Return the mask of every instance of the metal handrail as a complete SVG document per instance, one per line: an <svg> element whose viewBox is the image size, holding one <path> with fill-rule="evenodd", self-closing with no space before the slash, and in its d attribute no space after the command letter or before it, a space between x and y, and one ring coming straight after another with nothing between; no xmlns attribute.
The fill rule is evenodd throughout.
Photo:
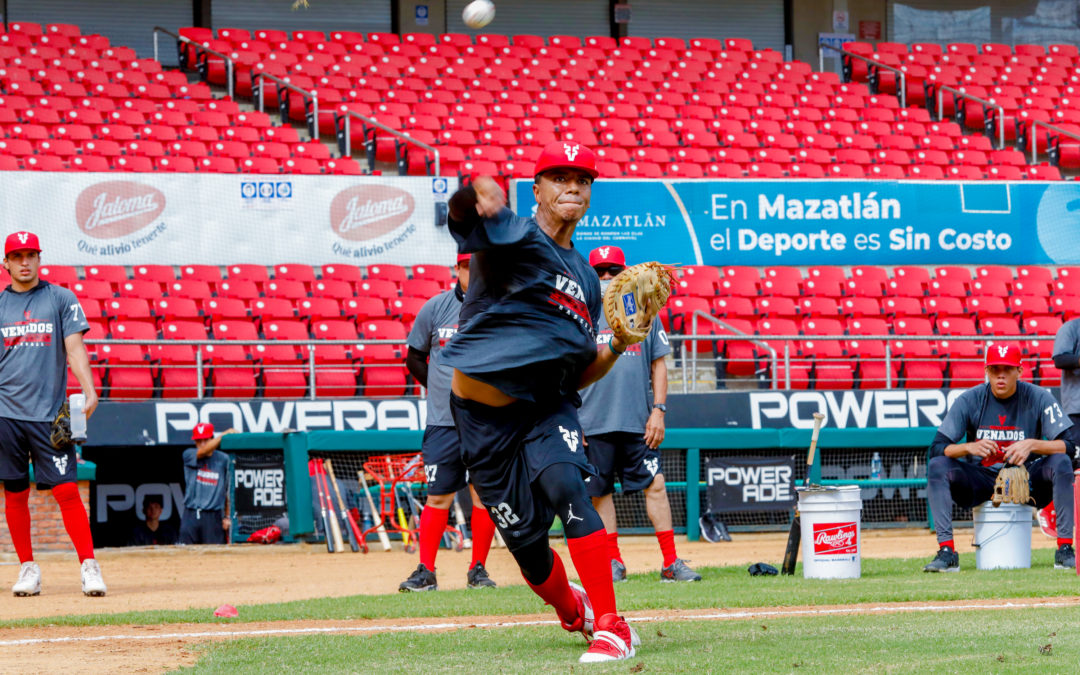
<svg viewBox="0 0 1080 675"><path fill-rule="evenodd" d="M897 76L899 84L897 88L898 94L899 104L901 108L906 108L906 73L901 69L871 58L856 54L841 48L836 47L823 41L819 41L819 71L824 71L824 49L829 49L839 53L843 56L859 59L874 67L887 70L892 72Z"/></svg>
<svg viewBox="0 0 1080 675"><path fill-rule="evenodd" d="M342 152L343 156L350 157L352 152L351 143L351 118L356 117L366 124L375 127L402 139L407 143L411 143L434 154L434 171L436 176L440 175L440 153L438 148L413 138L407 133L390 127L373 118L361 114L347 108L337 113L341 115L344 135ZM372 159L374 155L373 149L369 149Z"/></svg>
<svg viewBox="0 0 1080 675"><path fill-rule="evenodd" d="M214 50L188 38L180 35L160 26L154 26L153 31L154 55L154 60L160 63L158 43L158 32L163 33L175 39L179 43L183 43L192 46L195 50L211 54L220 58L225 62L227 74L227 87L228 95L231 100L234 96L234 67L232 58L221 52Z"/></svg>
<svg viewBox="0 0 1080 675"><path fill-rule="evenodd" d="M1080 141L1080 134L1066 130L1058 126L1038 120L1030 120L1031 124L1031 151L1032 155L1031 164L1037 163L1037 129L1040 125L1051 131L1071 138Z"/></svg>
<svg viewBox="0 0 1080 675"><path fill-rule="evenodd" d="M957 98L964 98L974 101L984 106L984 108L991 108L998 111L998 148L1005 148L1005 112L1003 106L962 91L953 87L944 84L940 84L935 87L935 92L937 108L937 117L940 121L943 116L943 92L948 91L954 94L954 108Z"/></svg>
<svg viewBox="0 0 1080 675"><path fill-rule="evenodd" d="M261 79L269 79L277 83L280 104L281 99L280 94L282 88L294 91L312 102L311 120L307 120L312 142L319 139L319 118L318 95L317 90L306 90L281 78L261 70L252 69L252 91L257 103L258 112L264 112L264 104ZM281 110L282 122L286 121L286 114Z"/></svg>
<svg viewBox="0 0 1080 675"><path fill-rule="evenodd" d="M693 336L697 336L698 320L699 316L723 328L741 336L752 337L733 327L720 319L700 310L695 310L691 317L691 328ZM765 342L757 339L749 339L745 341L751 342L769 351L771 355L772 371L772 388L777 390L778 386L776 375L778 360L776 350ZM697 340L694 340L691 352L691 374L696 374L697 362ZM683 393L687 393L688 378L684 376L683 381ZM787 369L789 378L791 369ZM790 388L790 381L787 386Z"/></svg>

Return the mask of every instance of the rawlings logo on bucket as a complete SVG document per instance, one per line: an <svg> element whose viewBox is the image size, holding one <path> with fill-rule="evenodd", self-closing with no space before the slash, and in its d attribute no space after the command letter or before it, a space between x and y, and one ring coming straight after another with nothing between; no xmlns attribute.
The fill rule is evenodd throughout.
<svg viewBox="0 0 1080 675"><path fill-rule="evenodd" d="M845 523L814 523L813 528L813 543L815 555L825 555L854 554L858 552L857 525L854 521Z"/></svg>
<svg viewBox="0 0 1080 675"><path fill-rule="evenodd" d="M108 181L95 184L83 190L76 201L76 219L78 227L87 235L101 239L109 239L131 234L152 223L164 210L165 198L162 192L154 187L131 181Z"/></svg>
<svg viewBox="0 0 1080 675"><path fill-rule="evenodd" d="M382 185L367 185L349 188L337 194L332 201L330 208L331 225L335 233L345 239L359 241L372 239L388 233L405 223L414 212L414 198L409 192L393 187Z"/></svg>

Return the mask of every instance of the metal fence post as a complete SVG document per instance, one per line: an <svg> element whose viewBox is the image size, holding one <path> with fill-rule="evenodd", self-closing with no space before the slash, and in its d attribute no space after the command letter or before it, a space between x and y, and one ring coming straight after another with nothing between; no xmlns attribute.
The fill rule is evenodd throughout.
<svg viewBox="0 0 1080 675"><path fill-rule="evenodd" d="M315 346L309 342L308 347L309 350L308 355L309 393L309 400L316 400L316 394L315 361Z"/></svg>
<svg viewBox="0 0 1080 675"><path fill-rule="evenodd" d="M687 515L686 530L688 541L698 541L700 537L700 529L699 525L700 511L700 448L687 448L686 453L686 511Z"/></svg>
<svg viewBox="0 0 1080 675"><path fill-rule="evenodd" d="M203 358L203 354L201 346L196 348L196 353L195 355L197 375L197 399L203 399L204 397Z"/></svg>

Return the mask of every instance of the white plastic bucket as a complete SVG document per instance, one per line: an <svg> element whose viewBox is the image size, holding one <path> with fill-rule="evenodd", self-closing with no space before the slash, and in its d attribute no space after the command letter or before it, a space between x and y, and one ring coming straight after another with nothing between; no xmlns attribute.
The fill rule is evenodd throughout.
<svg viewBox="0 0 1080 675"><path fill-rule="evenodd" d="M831 487L798 488L801 525L801 549L804 578L840 579L861 577L861 513L862 507L861 492L858 486L829 486Z"/></svg>
<svg viewBox="0 0 1080 675"><path fill-rule="evenodd" d="M1031 568L1031 545L1033 506L1004 503L995 508L989 501L974 507L974 545L976 549L976 568L980 570L999 569Z"/></svg>

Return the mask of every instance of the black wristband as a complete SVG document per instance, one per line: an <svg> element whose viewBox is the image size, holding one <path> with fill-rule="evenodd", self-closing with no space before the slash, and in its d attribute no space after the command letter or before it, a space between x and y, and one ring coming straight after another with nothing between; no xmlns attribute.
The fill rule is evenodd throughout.
<svg viewBox="0 0 1080 675"><path fill-rule="evenodd" d="M621 356L625 352L626 346L623 347L625 348L621 351L616 350L613 345L614 341L615 340L611 340L608 344L610 350L617 356Z"/></svg>

